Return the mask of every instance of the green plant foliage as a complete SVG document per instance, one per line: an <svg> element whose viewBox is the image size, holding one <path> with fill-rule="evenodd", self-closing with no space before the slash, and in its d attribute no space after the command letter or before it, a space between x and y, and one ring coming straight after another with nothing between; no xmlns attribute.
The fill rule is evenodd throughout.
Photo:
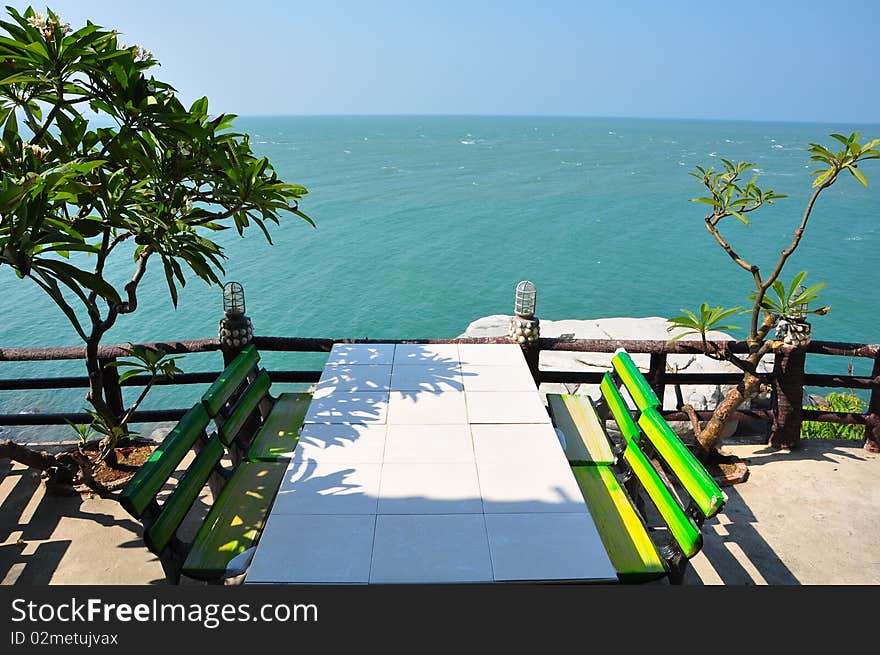
<svg viewBox="0 0 880 655"><path fill-rule="evenodd" d="M739 178L745 171L752 168L755 164L742 161L735 164L728 160L722 158L723 171L697 166L689 174L699 180L710 191L710 196L694 198L690 201L711 205L712 215L721 218L733 215L745 225L749 226L749 218L745 215L764 204L774 204L775 200L788 197L770 190L765 191L756 185L757 175L744 185Z"/></svg>
<svg viewBox="0 0 880 655"><path fill-rule="evenodd" d="M709 329L735 329L719 323L739 310L701 304L700 313L682 309L683 314L669 319L668 330L683 329L672 341L699 334L704 355L729 362L744 372L742 388L749 388L748 394L742 395L740 387L729 392L725 399L737 404L719 403L713 418L699 434L698 441L705 452L711 452L720 444L724 428L732 419L731 409L735 409L758 392L766 376L757 369L763 357L778 348L781 343L770 336L782 318L799 321L807 314L825 315L830 307L808 310L805 305L817 298L824 282L801 289L806 272L799 272L787 287L780 279L786 265L799 246L816 203L823 191L835 183L842 172L848 172L867 188L869 180L859 168L861 162L880 158L880 138L862 144L860 132L853 132L848 137L837 133L829 135L844 148L835 152L817 143L810 143L811 160L821 165L813 173L813 191L788 245L781 249L773 266L763 272L761 265L740 253L724 232L732 216L748 227L752 221L751 213L786 196L757 186L757 174L746 182L740 178L754 165L744 161L736 163L723 158L721 171L699 166L689 174L698 180L708 194L691 200L712 207L703 218L704 226L716 243L749 278L752 283L750 301L748 334L745 339L748 349L747 355L740 356L725 348L710 347L705 336Z"/></svg>
<svg viewBox="0 0 880 655"><path fill-rule="evenodd" d="M204 234L229 228L229 220L239 233L255 224L271 243L265 221L279 222L280 212L289 211L311 221L296 205L307 190L279 179L266 158L253 155L248 136L231 131L234 115L209 116L206 97L185 108L171 86L145 74L157 64L148 51L120 43L117 34L90 23L74 32L51 11L46 18L28 9L23 15L10 8L11 21L0 21L7 37L0 36L0 122L3 126L0 165L3 174L0 186L0 265L10 265L20 277L31 277L62 307L84 339L87 333L68 305L67 292L86 302L93 293L118 311L128 309L126 295L107 282L95 265L128 238L136 243L135 259L145 252L160 258L173 304L177 304L178 288L186 283L185 268L209 283L220 283L222 247ZM74 251L98 256L88 268L64 261ZM87 108L98 117L89 119L82 111Z"/></svg>
<svg viewBox="0 0 880 655"><path fill-rule="evenodd" d="M771 287L772 295L768 293L762 300L761 308L765 311L785 317L790 317L796 313L795 308L799 305L804 305L818 299L820 290L825 287L827 283L823 282L801 289L802 283L808 273L804 271L800 271L793 279L787 288L780 280L775 280ZM750 294L748 299L753 302L757 299L757 293ZM822 309L809 311L807 313L816 313L824 311Z"/></svg>
<svg viewBox="0 0 880 655"><path fill-rule="evenodd" d="M739 329L740 326L720 324L727 318L742 311L741 307L726 309L720 306L710 308L707 303L702 303L699 309L699 314L683 308L679 310L684 314L669 318L667 329L668 333L676 328L682 328L686 330L668 341L673 342L690 335L699 335L705 341L707 332L714 330L719 331L725 330L730 331Z"/></svg>
<svg viewBox="0 0 880 655"><path fill-rule="evenodd" d="M857 130L848 137L839 134L831 134L830 136L842 144L843 149L835 153L819 144L810 143L811 161L820 163L825 165L811 173L815 176L813 187L832 182L838 173L846 170L865 187L869 186L867 178L858 168L858 162L860 161L880 158L880 152L876 148L880 143L880 139L875 139L863 145L859 143L861 136Z"/></svg>
<svg viewBox="0 0 880 655"><path fill-rule="evenodd" d="M87 398L95 409L91 432L76 427L80 441L100 432L111 443L128 434L126 423L157 375L172 376L179 371L173 357L132 347L129 358L115 364L125 369L120 380L141 373L152 376L142 395L122 416L106 402L97 346L121 315L136 311L138 286L149 268L163 273L172 305L177 306L179 290L192 276L219 285L225 257L222 246L211 238L214 233L234 227L239 234L256 225L271 245L267 224L290 214L315 225L298 206L307 189L280 179L268 160L253 153L248 135L233 131L234 114L209 115L207 97L184 107L172 86L150 74L158 63L146 48L122 44L117 33L89 22L76 30L50 10L44 14L7 7L9 20L0 20L0 271L7 269L29 280L51 297L85 343L90 386Z"/></svg>
<svg viewBox="0 0 880 655"><path fill-rule="evenodd" d="M129 344L125 351L132 359L122 359L106 363L105 368L114 367L127 370L119 374L119 383L123 382L129 378L139 374L145 374L153 377L161 375L170 378L183 371L176 364L183 356L170 357L162 350L140 345Z"/></svg>
<svg viewBox="0 0 880 655"><path fill-rule="evenodd" d="M853 425L808 421L802 421L801 437L805 439L842 439L861 440L865 438L865 425ZM805 409L828 411L863 413L867 406L865 402L853 392L831 392L825 398L825 402L815 406L804 406Z"/></svg>

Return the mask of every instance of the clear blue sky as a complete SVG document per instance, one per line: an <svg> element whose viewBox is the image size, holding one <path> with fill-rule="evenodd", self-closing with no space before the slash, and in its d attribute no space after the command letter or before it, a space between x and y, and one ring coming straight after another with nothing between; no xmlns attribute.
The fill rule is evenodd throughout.
<svg viewBox="0 0 880 655"><path fill-rule="evenodd" d="M174 84L186 101L207 94L214 110L244 114L503 114L621 116L880 123L880 85L877 80L880 0L854 0L838 3L809 0L742 0L737 2L640 0L599 2L587 0L498 1L482 0L337 1L217 0L57 0L49 6L76 27L87 19L123 31L126 43L139 43L153 52L163 65L156 75Z"/></svg>

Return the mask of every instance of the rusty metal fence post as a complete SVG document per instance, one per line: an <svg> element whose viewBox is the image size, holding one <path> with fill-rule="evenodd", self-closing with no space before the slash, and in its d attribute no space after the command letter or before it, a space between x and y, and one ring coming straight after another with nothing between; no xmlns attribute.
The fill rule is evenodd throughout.
<svg viewBox="0 0 880 655"><path fill-rule="evenodd" d="M665 387L664 379L666 371L667 357L667 353L651 353L649 369L647 380L657 396L661 403L661 408L664 403Z"/></svg>
<svg viewBox="0 0 880 655"><path fill-rule="evenodd" d="M866 439L864 446L865 450L874 453L880 453L880 389L874 387L871 392L867 413L865 432ZM880 353L875 356L871 376L876 384L880 380Z"/></svg>
<svg viewBox="0 0 880 655"><path fill-rule="evenodd" d="M774 359L772 401L772 422L768 445L778 448L794 448L800 440L802 418L806 349L802 347L785 346L777 351Z"/></svg>

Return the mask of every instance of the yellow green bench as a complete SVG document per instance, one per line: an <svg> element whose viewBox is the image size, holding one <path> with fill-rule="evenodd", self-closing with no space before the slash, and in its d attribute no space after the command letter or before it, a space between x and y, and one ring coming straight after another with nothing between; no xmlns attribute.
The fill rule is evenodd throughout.
<svg viewBox="0 0 880 655"><path fill-rule="evenodd" d="M276 399L269 395L270 384L267 371L258 369L259 355L253 346L247 348L226 368L218 379L168 434L119 495L122 507L143 524L145 545L159 558L169 583L177 584L182 576L215 583L240 576L246 569L288 465L289 454L295 449L310 397L306 394L282 394ZM206 486L210 486L214 500L193 538L189 540L181 536L181 526ZM224 459L228 454L233 463L232 469L224 467ZM208 429L212 420L217 430L209 436ZM195 455L183 464L190 453Z"/></svg>
<svg viewBox="0 0 880 655"><path fill-rule="evenodd" d="M705 520L717 514L727 499L712 477L672 430L660 414L661 403L626 351L618 350L612 360L613 370L605 375L600 385L601 397L596 404L586 395L547 394L555 426L565 435L567 457L610 558L622 582L642 582L667 576L674 583L681 583L688 562L702 547L701 526ZM663 522L659 525L650 525L643 510L642 496L650 500ZM604 419L614 420L622 436L616 441L607 436ZM666 481L671 474L681 490L671 490ZM634 412L629 409L622 391L629 396ZM662 467L659 471L652 460L662 461Z"/></svg>

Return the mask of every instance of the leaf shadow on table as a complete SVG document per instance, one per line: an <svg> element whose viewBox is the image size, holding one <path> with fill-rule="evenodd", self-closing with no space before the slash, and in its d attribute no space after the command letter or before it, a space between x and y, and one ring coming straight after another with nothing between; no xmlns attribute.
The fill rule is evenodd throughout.
<svg viewBox="0 0 880 655"><path fill-rule="evenodd" d="M462 372L461 361L457 358L441 355L427 349L421 354L418 349L414 351L417 355L413 361L402 364L396 364L392 370L390 390L406 398L417 400L420 393L462 392L465 390L464 378L475 376L475 372Z"/></svg>

